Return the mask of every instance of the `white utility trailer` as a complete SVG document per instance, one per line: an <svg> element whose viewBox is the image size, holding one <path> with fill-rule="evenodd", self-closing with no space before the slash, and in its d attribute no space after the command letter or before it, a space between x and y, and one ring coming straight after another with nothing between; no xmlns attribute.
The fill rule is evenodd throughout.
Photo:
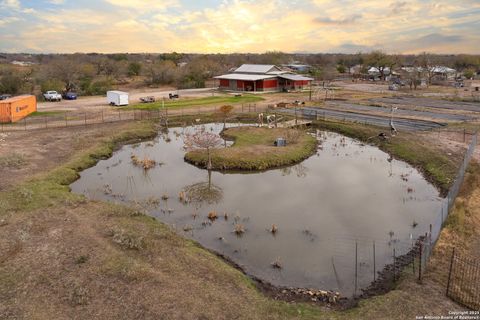
<svg viewBox="0 0 480 320"><path fill-rule="evenodd" d="M107 91L107 100L110 105L115 106L125 106L129 104L129 95L127 92L119 91Z"/></svg>

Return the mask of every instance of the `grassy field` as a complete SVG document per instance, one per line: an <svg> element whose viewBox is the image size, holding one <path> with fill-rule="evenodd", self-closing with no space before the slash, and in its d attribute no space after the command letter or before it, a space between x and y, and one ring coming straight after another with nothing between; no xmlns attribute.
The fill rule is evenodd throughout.
<svg viewBox="0 0 480 320"><path fill-rule="evenodd" d="M135 206L127 207L88 199L71 193L68 185L77 178L80 171L111 155L121 144L153 137L158 130L152 122L135 122L120 128L113 125L97 128L92 127L79 131L66 131L58 137L66 137L68 132L72 136L64 143L71 148L63 150L69 156L50 169L39 168L34 177L19 181L0 193L0 302L0 319L262 319L414 319L416 315L445 315L460 308L445 298L444 287L434 288L426 281L422 286L407 276L388 294L362 301L358 306L347 311L335 311L326 306L276 301L261 294L250 279L215 255L203 249L196 243L180 236L166 225L141 213ZM468 204L467 220L478 217L478 170L470 172L471 178L464 190L473 188L475 200ZM50 139L53 130L43 130L32 137L31 145L43 143L57 145L60 139ZM9 169L9 175L14 176L23 172ZM252 141L240 139L236 143L247 145ZM88 130L97 130L96 135L86 135ZM258 143L264 138L256 137L254 141ZM465 193L464 197L470 197L471 193ZM45 156L55 157L52 152ZM24 165L33 165L33 160Z"/></svg>
<svg viewBox="0 0 480 320"><path fill-rule="evenodd" d="M37 117L46 116L59 115L63 115L69 111L35 111L28 116L31 117Z"/></svg>
<svg viewBox="0 0 480 320"><path fill-rule="evenodd" d="M127 109L131 109L154 110L164 107L171 109L175 109L202 106L218 105L227 104L252 103L262 101L265 99L260 96L254 95L240 95L242 96L225 95L217 96L198 98L189 98L174 100L165 100L163 104L162 101L157 101L153 103L145 103L135 104L124 108Z"/></svg>
<svg viewBox="0 0 480 320"><path fill-rule="evenodd" d="M252 127L243 127L239 128L231 128L227 129L223 132L223 136L230 140L234 140L234 144L228 148L220 148L212 150L212 161L213 169L222 170L262 170L289 165L300 162L315 153L316 149L316 139L303 130L287 129L272 129ZM207 154L204 150L195 150L189 152L185 155L185 159L189 162L202 167L206 167L208 159ZM274 147L274 141L279 137L284 137L287 141L287 147Z"/></svg>

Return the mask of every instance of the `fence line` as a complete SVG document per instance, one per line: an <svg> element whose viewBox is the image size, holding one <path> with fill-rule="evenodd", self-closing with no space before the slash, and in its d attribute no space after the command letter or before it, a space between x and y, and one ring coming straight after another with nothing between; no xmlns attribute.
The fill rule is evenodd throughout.
<svg viewBox="0 0 480 320"><path fill-rule="evenodd" d="M104 123L108 123L124 121L151 120L166 119L171 116L191 116L200 115L208 113L216 113L219 109L214 106L205 108L195 107L185 107L174 109L141 110L141 109L124 110L120 109L118 110L108 109L96 111L76 112L77 111L63 112L43 115L27 117L13 123L0 123L0 132L22 131L55 128L62 128L76 126L98 125ZM346 122L346 118L338 115L330 115L326 116L321 110L317 112L310 110L305 110L301 107L291 108L290 112L284 113L285 109L275 109L275 105L270 104L245 103L240 105L235 108L234 112L238 114L249 113L273 113L277 115L284 115L297 118L309 118L322 119L325 121L341 121ZM444 133L456 133L455 137L450 137L451 140L467 143L475 133L469 132L464 129L454 130L443 129L435 131L439 136ZM367 119L355 122L362 124L379 125L375 121L371 121Z"/></svg>
<svg viewBox="0 0 480 320"><path fill-rule="evenodd" d="M453 248L450 264L447 286L447 296L453 300L473 310L480 310L480 262L478 259L465 254L461 256L455 252L455 248Z"/></svg>
<svg viewBox="0 0 480 320"><path fill-rule="evenodd" d="M192 116L218 112L216 107L201 108L199 107L189 107L189 108L144 110L138 110L134 109L130 110L113 110L109 109L105 110L81 112L57 112L54 114L50 114L26 117L14 123L0 123L0 132L22 131L55 128L61 128L79 126L85 126L124 121L150 120L167 119L172 116ZM235 111L237 113L265 112L272 106L249 103L237 107Z"/></svg>

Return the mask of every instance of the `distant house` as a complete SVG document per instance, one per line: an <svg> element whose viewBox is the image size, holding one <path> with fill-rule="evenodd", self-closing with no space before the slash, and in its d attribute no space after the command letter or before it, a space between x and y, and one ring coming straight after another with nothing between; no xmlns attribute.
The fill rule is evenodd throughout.
<svg viewBox="0 0 480 320"><path fill-rule="evenodd" d="M380 75L380 69L376 67L370 67L367 72L371 75ZM385 67L383 70L383 71L385 75L389 75L390 73L390 69L389 67Z"/></svg>
<svg viewBox="0 0 480 320"><path fill-rule="evenodd" d="M311 68L311 66L309 65L302 64L296 63L293 63L289 64L285 64L281 66L284 67L296 72L300 72L303 73L308 72Z"/></svg>
<svg viewBox="0 0 480 320"><path fill-rule="evenodd" d="M243 65L227 74L215 77L214 78L220 80L219 87L222 90L259 92L270 91L268 92L294 90L301 90L309 85L313 79L287 71L285 71L274 65L244 64Z"/></svg>
<svg viewBox="0 0 480 320"><path fill-rule="evenodd" d="M435 79L438 80L454 80L456 76L457 72L457 70L448 67L442 66L433 66L435 67L431 67L430 72L431 72L435 75Z"/></svg>
<svg viewBox="0 0 480 320"><path fill-rule="evenodd" d="M27 66L31 66L35 64L34 62L26 61L19 61L15 60L11 62L11 64L19 66L23 66L23 67Z"/></svg>

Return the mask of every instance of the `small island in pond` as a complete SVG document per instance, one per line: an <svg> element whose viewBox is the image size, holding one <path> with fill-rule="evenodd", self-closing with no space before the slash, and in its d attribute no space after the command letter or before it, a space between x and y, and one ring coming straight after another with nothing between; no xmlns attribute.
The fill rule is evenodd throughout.
<svg viewBox="0 0 480 320"><path fill-rule="evenodd" d="M225 129L222 133L222 137L227 140L233 140L234 144L229 147L223 147L211 149L209 151L211 155L211 169L216 170L238 170L255 171L271 169L299 163L312 155L316 152L317 142L316 138L310 135L304 130L285 128L239 127ZM187 152L184 160L201 168L207 168L208 164L208 153L206 149L197 149ZM286 146L275 146L275 142L278 138L282 138L286 139Z"/></svg>

